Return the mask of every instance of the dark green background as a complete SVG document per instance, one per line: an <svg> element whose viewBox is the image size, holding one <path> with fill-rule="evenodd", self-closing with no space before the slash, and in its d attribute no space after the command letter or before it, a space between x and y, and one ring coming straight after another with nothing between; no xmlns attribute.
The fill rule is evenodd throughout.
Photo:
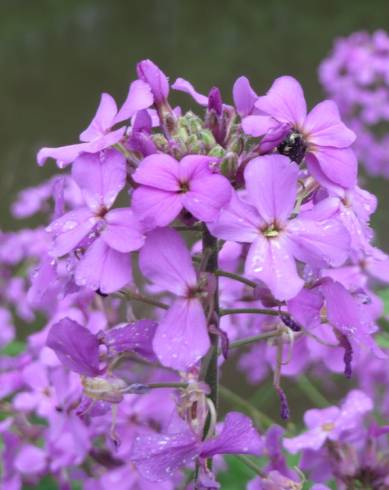
<svg viewBox="0 0 389 490"><path fill-rule="evenodd" d="M250 0L100 0L0 0L0 103L1 227L17 227L8 214L8 206L17 191L27 185L35 184L55 169L52 161L43 171L35 165L35 152L42 145L53 146L75 142L79 133L88 123L95 110L101 91L109 91L121 102L126 93L129 81L135 77L134 66L138 60L149 57L162 67L173 81L178 75L191 80L198 89L206 91L213 85L219 85L229 100L233 82L241 74L247 75L259 93L268 88L275 76L292 74L302 82L309 102L314 103L323 97L317 77L317 65L329 51L334 38L362 29L389 28L389 4L387 0L272 1ZM380 211L375 218L381 244L387 247L389 243L384 212L389 197L385 196L385 181L376 180L365 183L368 188L380 194Z"/></svg>

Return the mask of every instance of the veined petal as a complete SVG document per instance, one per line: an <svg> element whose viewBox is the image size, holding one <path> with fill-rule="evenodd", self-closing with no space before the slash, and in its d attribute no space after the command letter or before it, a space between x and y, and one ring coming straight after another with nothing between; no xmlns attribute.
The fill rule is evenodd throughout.
<svg viewBox="0 0 389 490"><path fill-rule="evenodd" d="M132 176L135 181L139 184L162 190L173 192L178 192L180 188L178 176L179 176L179 163L173 158L167 155L161 154L156 154L150 155L143 160Z"/></svg>
<svg viewBox="0 0 389 490"><path fill-rule="evenodd" d="M102 208L109 209L114 202L118 194L125 186L126 178L126 168L125 159L123 155L115 150L108 150L101 154L91 154L87 153L83 154L75 160L72 169L72 176L80 188L87 204L92 211L99 212Z"/></svg>
<svg viewBox="0 0 389 490"><path fill-rule="evenodd" d="M222 429L218 435L214 438L209 440L205 440L202 444L201 451L201 456L205 458L212 457L217 454L250 454L259 456L263 449L263 442L257 431L254 427L250 418L238 412L229 412L226 416Z"/></svg>
<svg viewBox="0 0 389 490"><path fill-rule="evenodd" d="M184 466L189 464L198 456L200 443L192 431L188 429L187 431L175 434L166 434L146 433L135 437L130 456L130 460L135 464L140 474L147 480L158 482L171 479L175 471Z"/></svg>
<svg viewBox="0 0 389 490"><path fill-rule="evenodd" d="M231 196L232 188L228 180L224 177L220 175L214 175L210 174L200 179L195 179L190 182L190 190L182 195L182 202L185 208L194 216L199 220L207 222L215 220L223 206L227 204Z"/></svg>
<svg viewBox="0 0 389 490"><path fill-rule="evenodd" d="M69 212L53 221L46 229L49 233L53 235L53 240L50 251L51 255L59 257L68 253L76 248L79 243L87 236L96 224L98 220L88 208L85 207Z"/></svg>
<svg viewBox="0 0 389 490"><path fill-rule="evenodd" d="M186 295L188 288L196 286L197 280L190 253L184 241L176 231L168 228L159 228L148 234L144 245L140 252L139 261L140 269L146 277L159 286L178 295Z"/></svg>
<svg viewBox="0 0 389 490"><path fill-rule="evenodd" d="M275 298L281 300L287 300L296 296L303 286L304 282L298 275L295 262L290 250L291 247L288 239L285 234L269 239L260 234L251 246L248 253L245 264L245 274L251 277L261 280L270 290Z"/></svg>
<svg viewBox="0 0 389 490"><path fill-rule="evenodd" d="M287 123L291 123L299 126L303 125L306 115L307 110L303 90L301 86L297 80L290 76L283 76L276 79L271 87L265 96L259 97L254 106L262 113L269 115L280 122Z"/></svg>
<svg viewBox="0 0 389 490"><path fill-rule="evenodd" d="M295 246L293 248L293 254L298 260L315 266L322 267L329 265L336 267L342 265L348 257L350 250L350 240L348 232L339 220L335 219L330 219L319 221L303 218L295 218L288 223L287 230L288 236Z"/></svg>
<svg viewBox="0 0 389 490"><path fill-rule="evenodd" d="M129 252L140 249L145 242L145 237L141 229L138 221L133 212L130 208L118 208L110 211L105 215L106 226L101 235L102 239L112 248L120 252Z"/></svg>
<svg viewBox="0 0 389 490"><path fill-rule="evenodd" d="M270 130L274 128L277 124L272 117L265 115L248 115L242 119L242 128L245 133L251 136L255 137L259 137L264 135Z"/></svg>
<svg viewBox="0 0 389 490"><path fill-rule="evenodd" d="M298 166L286 157L281 155L269 155L255 158L248 163L244 173L248 196L252 204L254 204L264 221L270 224L276 220L279 224L284 223L294 208L297 190L297 183L299 171Z"/></svg>
<svg viewBox="0 0 389 490"><path fill-rule="evenodd" d="M201 179L212 174L209 167L210 163L216 161L215 157L211 157L203 155L188 155L180 160L178 168L178 173L179 181L188 183L195 179Z"/></svg>
<svg viewBox="0 0 389 490"><path fill-rule="evenodd" d="M193 99L200 105L206 107L208 104L208 97L204 95L197 92L191 83L181 78L177 78L175 82L173 83L172 88L173 89L179 91L184 92L192 96Z"/></svg>
<svg viewBox="0 0 389 490"><path fill-rule="evenodd" d="M329 181L344 188L353 188L357 182L357 169L358 165L356 157L353 151L347 148L342 149L325 147L325 148L316 147L309 156L311 156L315 158L317 164L324 175ZM311 166L315 164L312 158L308 158L307 161L308 170L311 171ZM322 185L326 185L324 181Z"/></svg>
<svg viewBox="0 0 389 490"><path fill-rule="evenodd" d="M155 352L161 363L165 366L184 371L196 364L208 351L210 344L205 315L201 304L197 298L191 299L177 299L170 308L165 316L160 322L153 340L153 347Z"/></svg>
<svg viewBox="0 0 389 490"><path fill-rule="evenodd" d="M182 199L182 194L158 189L152 187L142 186L134 190L132 197L132 208L135 214L145 228L150 230L158 226L162 227L171 223L178 215L183 208Z"/></svg>
<svg viewBox="0 0 389 490"><path fill-rule="evenodd" d="M153 95L150 88L148 84L141 80L136 80L130 84L129 91L126 99L122 106L115 117L113 119L113 125L126 120L133 116L137 112L141 110L149 108L153 103Z"/></svg>
<svg viewBox="0 0 389 490"><path fill-rule="evenodd" d="M102 294L109 294L120 289L132 281L132 272L130 254L118 252L110 247L100 238L97 238L91 245L77 266L75 273L75 281L77 285L82 286L95 290L99 290Z"/></svg>
<svg viewBox="0 0 389 490"><path fill-rule="evenodd" d="M89 142L101 136L108 130L113 126L113 120L117 112L117 106L115 101L112 96L107 93L102 93L100 101L97 111L90 124L80 135L80 141L85 142Z"/></svg>
<svg viewBox="0 0 389 490"><path fill-rule="evenodd" d="M74 161L82 152L87 152L89 147L87 143L79 143L81 144L69 145L55 148L51 148L45 147L40 149L37 155L37 161L38 165L43 166L47 159L51 158L57 161L58 168L63 168Z"/></svg>
<svg viewBox="0 0 389 490"><path fill-rule="evenodd" d="M344 148L348 147L355 141L356 137L355 133L346 127L346 126L341 120L338 108L335 102L329 100L325 100L314 107L308 115L304 124L304 132L308 135L308 139L311 144L319 146L326 146L340 148Z"/></svg>
<svg viewBox="0 0 389 490"><path fill-rule="evenodd" d="M235 81L233 88L233 101L238 113L242 117L247 116L251 113L254 108L254 104L258 97L252 88L249 81L246 77L242 76Z"/></svg>
<svg viewBox="0 0 389 490"><path fill-rule="evenodd" d="M228 205L220 211L217 221L207 225L212 234L216 237L237 242L251 243L258 237L260 226L264 224L256 209L240 199L235 191L232 191L231 199Z"/></svg>
<svg viewBox="0 0 389 490"><path fill-rule="evenodd" d="M54 324L51 328L47 337L46 345L54 350L59 359L67 368L80 374L91 377L97 376L102 373L99 368L99 343L97 337L76 322L67 317Z"/></svg>

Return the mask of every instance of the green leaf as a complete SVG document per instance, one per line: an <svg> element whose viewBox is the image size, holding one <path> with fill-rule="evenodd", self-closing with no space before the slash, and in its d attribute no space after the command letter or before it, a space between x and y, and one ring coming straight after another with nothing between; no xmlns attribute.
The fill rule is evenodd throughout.
<svg viewBox="0 0 389 490"><path fill-rule="evenodd" d="M383 301L384 303L384 316L385 316L389 315L389 288L387 288L385 289L380 290L377 292L379 296Z"/></svg>
<svg viewBox="0 0 389 490"><path fill-rule="evenodd" d="M224 459L228 466L228 469L218 474L217 480L221 485L222 490L245 490L247 485L248 481L252 479L256 476L254 472L247 467L243 462L236 458L232 456L226 456Z"/></svg>

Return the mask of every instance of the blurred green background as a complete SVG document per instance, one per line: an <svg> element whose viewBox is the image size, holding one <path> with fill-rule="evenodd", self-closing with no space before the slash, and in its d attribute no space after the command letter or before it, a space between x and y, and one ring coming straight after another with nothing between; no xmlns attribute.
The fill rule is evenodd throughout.
<svg viewBox="0 0 389 490"><path fill-rule="evenodd" d="M15 228L21 225L12 221L8 211L9 204L19 189L38 183L55 169L52 161L42 170L35 165L35 152L42 145L53 146L75 142L79 133L88 123L95 110L101 91L109 91L120 103L126 94L129 81L135 77L134 64L142 58L152 58L174 80L178 75L191 80L198 89L206 92L213 84L221 87L226 99L230 99L232 83L241 74L247 75L258 92L266 90L277 75L290 74L302 81L309 102L314 103L323 97L317 77L317 66L329 51L334 38L362 29L371 31L380 28L389 28L389 2L385 0L329 0L325 1L299 0L292 1L230 0L11 0L0 0L0 102L1 228ZM384 211L389 201L385 182L375 178L363 184L380 197L380 209L374 219L380 244L388 250L389 236Z"/></svg>

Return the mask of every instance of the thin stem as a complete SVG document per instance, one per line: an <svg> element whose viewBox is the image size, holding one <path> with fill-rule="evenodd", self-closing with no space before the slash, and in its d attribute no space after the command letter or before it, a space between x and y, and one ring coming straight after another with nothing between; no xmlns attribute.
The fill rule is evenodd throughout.
<svg viewBox="0 0 389 490"><path fill-rule="evenodd" d="M183 225L176 225L172 227L178 231L185 231L198 232L202 231L202 229L200 225L187 226Z"/></svg>
<svg viewBox="0 0 389 490"><path fill-rule="evenodd" d="M238 274L226 271L221 270L217 270L215 273L217 276L226 277L242 283L252 288L254 288L258 285L256 283Z"/></svg>
<svg viewBox="0 0 389 490"><path fill-rule="evenodd" d="M282 335L282 330L271 330L273 331L265 332L265 333L254 336L249 337L235 341L230 343L229 348L230 349L238 348L244 346L252 344L260 341L270 339L268 338L273 338L278 337Z"/></svg>
<svg viewBox="0 0 389 490"><path fill-rule="evenodd" d="M124 296L128 299L135 301L141 302L147 304L158 307L162 309L168 309L169 307L168 305L148 296L142 295L142 294L127 290L121 290L119 294Z"/></svg>
<svg viewBox="0 0 389 490"><path fill-rule="evenodd" d="M248 457L245 455L237 455L239 454L233 456L237 457L236 458L242 462L249 468L253 471L260 476L264 478L266 476L262 469Z"/></svg>
<svg viewBox="0 0 389 490"><path fill-rule="evenodd" d="M256 408L251 403L244 399L239 395L232 391L228 388L222 385L219 385L220 396L233 405L238 407L252 418L254 422L258 427L263 428L269 427L276 422Z"/></svg>
<svg viewBox="0 0 389 490"><path fill-rule="evenodd" d="M269 309L251 308L235 308L233 309L221 309L220 312L220 316L230 315L237 314L260 314L272 316L278 316L283 315L290 316L288 312L273 310Z"/></svg>
<svg viewBox="0 0 389 490"><path fill-rule="evenodd" d="M306 375L301 374L296 378L296 382L299 387L315 405L321 408L325 408L331 405L329 402L316 387L309 379Z"/></svg>
<svg viewBox="0 0 389 490"><path fill-rule="evenodd" d="M164 388L171 388L184 389L188 387L188 383L182 382L162 382L160 383L151 383L147 384L147 387L151 389Z"/></svg>

